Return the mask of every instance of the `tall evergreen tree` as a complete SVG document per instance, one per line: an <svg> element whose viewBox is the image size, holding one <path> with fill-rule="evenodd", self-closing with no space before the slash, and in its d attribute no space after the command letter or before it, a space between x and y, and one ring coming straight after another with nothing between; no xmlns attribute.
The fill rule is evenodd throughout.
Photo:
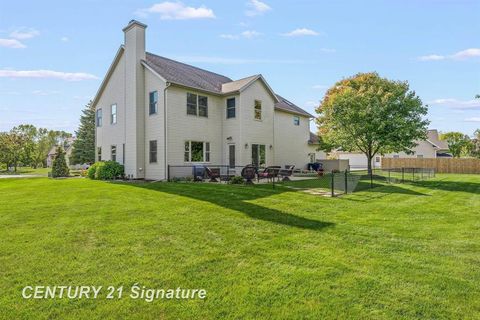
<svg viewBox="0 0 480 320"><path fill-rule="evenodd" d="M73 144L73 149L71 159L72 164L95 163L95 110L92 106L91 100L86 106L81 117L80 121L80 125L78 131L76 131L76 139Z"/></svg>
<svg viewBox="0 0 480 320"><path fill-rule="evenodd" d="M52 169L52 177L56 178L57 177L68 177L69 175L69 169L66 162L65 156L65 152L62 146L58 146L56 150L56 156L53 162Z"/></svg>

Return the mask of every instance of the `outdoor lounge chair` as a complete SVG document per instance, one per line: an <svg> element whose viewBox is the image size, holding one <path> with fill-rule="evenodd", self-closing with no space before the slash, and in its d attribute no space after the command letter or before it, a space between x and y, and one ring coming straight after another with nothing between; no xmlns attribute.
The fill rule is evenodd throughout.
<svg viewBox="0 0 480 320"><path fill-rule="evenodd" d="M210 178L209 182L218 182L218 180L216 179L220 178L220 168L213 168L205 167L206 173L208 178Z"/></svg>
<svg viewBox="0 0 480 320"><path fill-rule="evenodd" d="M257 181L259 181L262 179L268 179L268 181L272 181L277 178L281 168L280 166L268 166L270 167L266 167L263 171L257 173Z"/></svg>
<svg viewBox="0 0 480 320"><path fill-rule="evenodd" d="M292 176L295 165L287 165L286 164L285 169L281 169L279 172L279 174L282 178L282 181L290 181L290 177Z"/></svg>
<svg viewBox="0 0 480 320"><path fill-rule="evenodd" d="M248 165L244 167L241 172L241 176L245 179L245 184L253 184L253 181L251 181L255 178L257 169L252 165Z"/></svg>

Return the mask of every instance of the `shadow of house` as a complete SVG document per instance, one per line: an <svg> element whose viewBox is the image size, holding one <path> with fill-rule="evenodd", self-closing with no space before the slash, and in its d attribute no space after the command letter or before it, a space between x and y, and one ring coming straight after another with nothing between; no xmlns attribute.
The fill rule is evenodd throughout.
<svg viewBox="0 0 480 320"><path fill-rule="evenodd" d="M285 192L287 190L274 189L270 189L266 186L241 186L183 183L152 183L146 184L131 185L136 187L143 188L190 198L196 200L209 202L221 207L241 212L250 218L270 222L276 224L304 229L317 230L333 226L334 223L316 220L307 218L282 211L262 206L249 202L260 198L267 197Z"/></svg>

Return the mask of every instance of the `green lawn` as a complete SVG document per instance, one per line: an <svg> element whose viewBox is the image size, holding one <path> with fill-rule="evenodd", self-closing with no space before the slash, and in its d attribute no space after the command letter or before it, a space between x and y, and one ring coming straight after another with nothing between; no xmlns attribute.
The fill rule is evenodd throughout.
<svg viewBox="0 0 480 320"><path fill-rule="evenodd" d="M52 168L34 168L36 169L29 167L17 167L17 172L4 170L0 170L0 175L35 175L48 176L48 172L50 172Z"/></svg>
<svg viewBox="0 0 480 320"><path fill-rule="evenodd" d="M326 319L480 319L480 177L473 175L440 175L433 179L411 184L388 185L336 198L317 196L280 186L241 186L183 183L125 184L75 179L0 179L0 319L91 319L95 318L164 319ZM20 292L26 285L111 285L129 288L136 283L151 288L202 288L207 290L206 300L157 300L150 302L126 298L107 300L104 296L96 300L23 300Z"/></svg>

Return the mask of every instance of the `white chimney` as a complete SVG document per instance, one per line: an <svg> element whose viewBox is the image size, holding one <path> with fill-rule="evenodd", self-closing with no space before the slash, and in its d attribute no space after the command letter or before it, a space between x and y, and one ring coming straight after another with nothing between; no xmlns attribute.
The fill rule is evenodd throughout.
<svg viewBox="0 0 480 320"><path fill-rule="evenodd" d="M125 125L125 132L126 136L125 147L125 174L132 174L134 178L144 178L144 172L141 168L145 168L145 137L144 133L145 121L144 106L145 99L144 68L141 63L146 58L145 47L145 30L147 26L135 20L131 20L123 30L125 38L124 44L125 48L125 114L126 118Z"/></svg>

